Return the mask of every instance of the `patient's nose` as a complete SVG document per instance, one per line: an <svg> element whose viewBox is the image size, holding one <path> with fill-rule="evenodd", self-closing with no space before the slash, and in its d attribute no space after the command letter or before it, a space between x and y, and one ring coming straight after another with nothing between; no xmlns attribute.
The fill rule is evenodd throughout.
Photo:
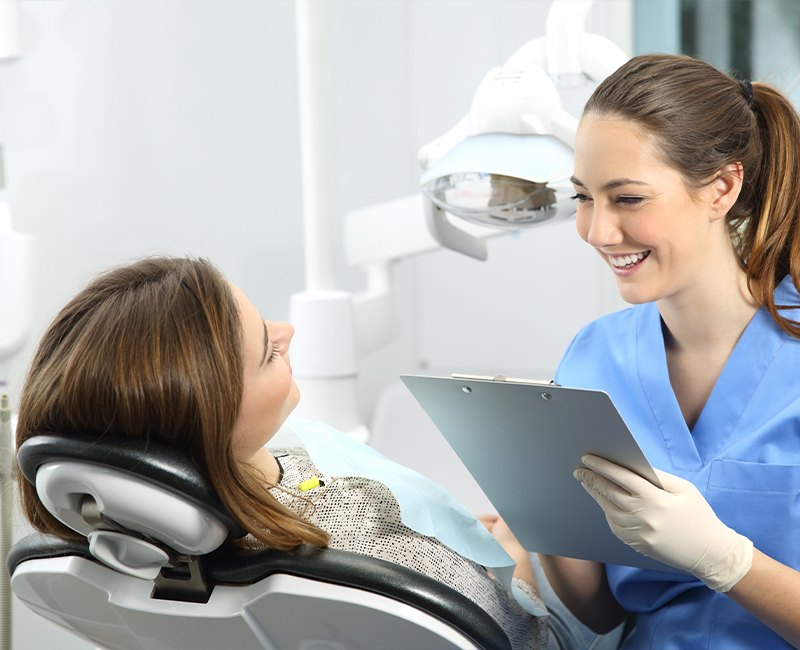
<svg viewBox="0 0 800 650"><path fill-rule="evenodd" d="M289 346L295 332L293 325L289 322L277 321L267 321L267 327L270 337L278 341L280 345L280 351L282 354L288 351Z"/></svg>

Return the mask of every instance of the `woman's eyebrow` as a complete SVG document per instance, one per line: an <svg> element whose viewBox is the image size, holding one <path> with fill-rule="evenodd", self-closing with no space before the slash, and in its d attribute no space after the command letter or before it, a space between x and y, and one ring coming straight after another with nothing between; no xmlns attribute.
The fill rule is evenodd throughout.
<svg viewBox="0 0 800 650"><path fill-rule="evenodd" d="M582 181L580 181L577 177L573 176L570 177L570 182L574 185L582 187L586 187L585 186Z"/></svg>
<svg viewBox="0 0 800 650"><path fill-rule="evenodd" d="M612 179L604 184L601 189L606 190L613 189L620 186L627 185L640 185L645 186L649 185L648 183L634 179L628 178L621 178L617 179ZM581 187L586 187L586 185L576 177L572 176L569 181L574 185Z"/></svg>
<svg viewBox="0 0 800 650"><path fill-rule="evenodd" d="M264 352L261 364L263 366L267 358L268 349L269 341L269 337L267 328L265 320L262 317L262 322L264 334Z"/></svg>

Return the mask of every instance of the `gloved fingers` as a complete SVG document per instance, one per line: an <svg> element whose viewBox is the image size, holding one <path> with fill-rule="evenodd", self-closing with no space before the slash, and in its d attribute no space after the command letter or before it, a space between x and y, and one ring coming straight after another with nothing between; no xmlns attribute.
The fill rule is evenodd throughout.
<svg viewBox="0 0 800 650"><path fill-rule="evenodd" d="M607 514L616 514L629 511L633 506L631 495L619 485L600 474L588 469L578 468L573 472L573 476L579 481L584 489L594 498Z"/></svg>
<svg viewBox="0 0 800 650"><path fill-rule="evenodd" d="M630 494L636 496L640 495L647 491L648 486L654 487L650 482L628 469L622 466L600 457L590 454L586 454L580 458L584 465L595 472L607 478L626 490Z"/></svg>
<svg viewBox="0 0 800 650"><path fill-rule="evenodd" d="M614 486L612 493L618 495L612 499L608 498L597 489L597 483L593 482L590 476L584 476L590 480L581 481L582 486L594 499L603 510L610 529L615 536L637 551L649 557L652 556L653 534L653 529L643 512L643 504L639 498L633 497L611 482L606 484ZM582 473L596 476L599 481L608 481L589 470L575 470L576 479Z"/></svg>
<svg viewBox="0 0 800 650"><path fill-rule="evenodd" d="M579 478L578 473L582 470L576 470L575 477L579 480L581 485L584 489L597 503L607 516L607 518L618 516L621 512L620 508L613 502L608 499L602 490L598 488L590 478L586 480ZM582 471L588 472L586 469Z"/></svg>

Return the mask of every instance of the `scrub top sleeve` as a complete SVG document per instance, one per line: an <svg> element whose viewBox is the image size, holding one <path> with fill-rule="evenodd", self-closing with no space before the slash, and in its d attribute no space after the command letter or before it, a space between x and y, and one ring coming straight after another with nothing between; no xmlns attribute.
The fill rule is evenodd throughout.
<svg viewBox="0 0 800 650"><path fill-rule="evenodd" d="M554 378L555 383L561 385L562 383L561 378L562 380L563 369L566 365L576 343L579 340L586 329L586 327L584 327L573 337L561 358L557 367Z"/></svg>

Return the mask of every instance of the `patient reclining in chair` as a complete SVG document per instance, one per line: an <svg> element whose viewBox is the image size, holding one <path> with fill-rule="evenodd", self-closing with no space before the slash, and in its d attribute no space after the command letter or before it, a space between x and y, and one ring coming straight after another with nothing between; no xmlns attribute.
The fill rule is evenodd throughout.
<svg viewBox="0 0 800 650"><path fill-rule="evenodd" d="M22 392L17 433L17 447L36 435L54 431L148 439L187 452L248 535L235 543L254 548L290 549L303 544L341 549L386 560L428 574L475 601L499 623L514 648L546 648L547 616L537 597L529 557L501 521L490 523L491 532L431 481L380 456L377 452L319 423L290 422L302 446L288 450L266 447L301 398L292 377L288 351L294 329L287 323L265 321L245 295L205 260L181 258L150 258L106 272L77 294L55 317L38 347ZM45 509L33 485L20 479L22 506L27 517L38 530L67 539L78 536Z"/></svg>

